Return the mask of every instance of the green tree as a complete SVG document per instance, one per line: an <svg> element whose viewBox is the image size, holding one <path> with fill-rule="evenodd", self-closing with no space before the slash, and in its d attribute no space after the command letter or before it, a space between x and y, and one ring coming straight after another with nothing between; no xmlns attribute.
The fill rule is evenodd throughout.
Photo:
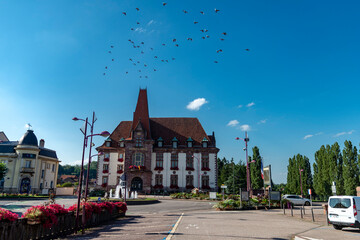
<svg viewBox="0 0 360 240"><path fill-rule="evenodd" d="M337 195L345 195L344 185L343 172L343 160L340 147L338 143L336 141L331 147L331 151L332 157L334 160L332 161L336 162L336 169L333 173L333 174L335 177L336 187L336 191Z"/></svg>
<svg viewBox="0 0 360 240"><path fill-rule="evenodd" d="M309 159L305 156L303 156L299 154L298 154L292 158L289 158L288 172L287 181L287 191L288 191L293 194L296 194L300 195L301 193L301 186L303 190L303 195L307 195L307 189L312 188L313 182L310 163ZM300 182L300 171L301 173L301 185Z"/></svg>
<svg viewBox="0 0 360 240"><path fill-rule="evenodd" d="M5 163L1 162L0 163L0 180L4 178L8 170L8 169Z"/></svg>
<svg viewBox="0 0 360 240"><path fill-rule="evenodd" d="M252 149L253 151L252 161L256 161L252 163L249 163L250 165L251 181L252 189L261 189L263 186L263 180L261 176L261 163L262 159L260 155L259 148L256 146ZM249 162L251 162L251 158L249 158Z"/></svg>
<svg viewBox="0 0 360 240"><path fill-rule="evenodd" d="M233 158L228 165L229 171L230 169L230 173L227 178L227 179L224 183L227 187L226 191L227 193L238 194L240 188L246 188L246 168L245 164L241 161L237 164L234 163Z"/></svg>
<svg viewBox="0 0 360 240"><path fill-rule="evenodd" d="M351 141L346 140L344 144L346 146L343 150L343 172L344 186L345 194L348 195L356 195L356 186L358 185L358 181L359 171L357 157L357 150L355 146L353 148Z"/></svg>

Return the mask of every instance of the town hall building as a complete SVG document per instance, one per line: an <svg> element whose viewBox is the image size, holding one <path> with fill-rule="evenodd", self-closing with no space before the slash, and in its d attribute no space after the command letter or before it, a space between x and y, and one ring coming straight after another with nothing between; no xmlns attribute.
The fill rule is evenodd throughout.
<svg viewBox="0 0 360 240"><path fill-rule="evenodd" d="M127 188L136 191L149 193L155 190L178 191L189 191L195 187L205 191L217 191L217 154L220 150L216 147L215 134L207 135L198 119L194 118L174 117L176 118L150 118L148 108L147 89L140 89L136 107L132 121L121 121L104 144L97 148L97 152L102 152L98 159L97 184L103 187L114 187L119 184L120 179L125 173Z"/></svg>

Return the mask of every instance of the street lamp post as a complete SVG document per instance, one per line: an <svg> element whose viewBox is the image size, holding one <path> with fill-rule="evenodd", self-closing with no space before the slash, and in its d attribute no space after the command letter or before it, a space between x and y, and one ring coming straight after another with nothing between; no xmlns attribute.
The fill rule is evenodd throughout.
<svg viewBox="0 0 360 240"><path fill-rule="evenodd" d="M80 174L79 180L78 191L77 207L76 214L75 229L75 233L77 233L79 217L80 205L80 201L82 189L83 170L84 158L86 145L87 137L86 138L87 130L88 118L86 118L85 123L84 137L83 148L82 158ZM83 215L85 215L85 213L83 210Z"/></svg>
<svg viewBox="0 0 360 240"><path fill-rule="evenodd" d="M246 153L246 167L247 183L247 190L248 192L251 191L250 173L249 169L248 152L248 145L249 139L247 135L247 133L245 130L245 138L241 140L243 140L245 143L245 147L244 149ZM237 137L236 140L238 140L242 138Z"/></svg>
<svg viewBox="0 0 360 240"><path fill-rule="evenodd" d="M302 174L301 174L304 170L305 169L300 169L300 166L299 168L300 176L300 180L301 192L301 196L303 196L302 182Z"/></svg>
<svg viewBox="0 0 360 240"><path fill-rule="evenodd" d="M82 190L82 184L84 168L84 161L85 149L87 146L87 141L89 136L91 138L89 155L88 166L87 176L86 181L86 185L84 195L85 201L86 201L88 190L88 182L91 159L91 158L92 136L101 136L106 137L110 135L110 133L106 131L104 131L99 134L93 134L93 126L95 121L96 121L95 117L95 113L93 111L93 119L92 124L88 123L88 118L84 119L86 120L75 117L72 120L76 121L81 120L81 121L85 121L85 128L83 132L84 136L83 150L81 167L80 174L79 184L78 189L79 189L78 194L78 198L76 216L75 229L75 233L77 232L78 226L79 217L80 205L80 201ZM84 225L86 220L85 217L85 205L83 205L83 211L82 220L83 226L82 231L84 234ZM91 134L87 136L87 128L89 124L91 128Z"/></svg>

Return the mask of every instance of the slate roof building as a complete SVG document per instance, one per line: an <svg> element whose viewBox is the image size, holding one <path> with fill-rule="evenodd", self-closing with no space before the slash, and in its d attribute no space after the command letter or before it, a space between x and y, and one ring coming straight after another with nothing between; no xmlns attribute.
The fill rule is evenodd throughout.
<svg viewBox="0 0 360 240"><path fill-rule="evenodd" d="M103 187L109 186L113 187L118 184L122 175L126 174L126 182L128 189L149 193L155 190L178 191L189 191L195 187L205 190L217 190L217 154L220 150L216 147L215 134L207 135L198 119L194 118L174 117L176 118L150 118L148 108L147 89L140 89L138 100L132 121L121 121L106 141L96 150L105 153L98 158L97 184Z"/></svg>
<svg viewBox="0 0 360 240"><path fill-rule="evenodd" d="M45 142L42 138L39 143L36 136L32 130L28 130L19 141L10 141L3 132L0 132L0 162L4 162L7 165L8 171L5 177L1 180L0 185L3 192L14 193L43 193L47 194L50 189L54 189L56 187L56 183L59 161L55 151L47 148L45 148Z"/></svg>

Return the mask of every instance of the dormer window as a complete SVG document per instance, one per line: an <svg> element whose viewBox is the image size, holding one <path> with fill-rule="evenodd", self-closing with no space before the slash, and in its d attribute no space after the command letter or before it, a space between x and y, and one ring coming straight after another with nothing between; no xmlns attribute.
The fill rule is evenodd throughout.
<svg viewBox="0 0 360 240"><path fill-rule="evenodd" d="M204 136L204 139L202 141L202 146L203 148L207 148L208 146L208 141Z"/></svg>
<svg viewBox="0 0 360 240"><path fill-rule="evenodd" d="M126 139L122 138L121 137L119 144L120 147L124 147L124 140Z"/></svg>
<svg viewBox="0 0 360 240"><path fill-rule="evenodd" d="M163 140L160 136L159 139L158 138L157 143L158 147L163 147Z"/></svg>
<svg viewBox="0 0 360 240"><path fill-rule="evenodd" d="M112 146L111 145L111 140L109 137L105 142L105 146L108 147Z"/></svg>
<svg viewBox="0 0 360 240"><path fill-rule="evenodd" d="M178 141L176 137L175 136L172 140L172 146L173 148L177 148L178 146Z"/></svg>
<svg viewBox="0 0 360 240"><path fill-rule="evenodd" d="M191 137L190 136L187 140L187 147L189 148L193 147L193 141Z"/></svg>
<svg viewBox="0 0 360 240"><path fill-rule="evenodd" d="M143 139L141 137L137 137L135 140L135 147L140 147L138 148L143 147Z"/></svg>

